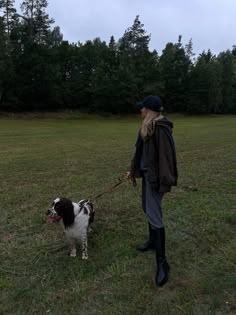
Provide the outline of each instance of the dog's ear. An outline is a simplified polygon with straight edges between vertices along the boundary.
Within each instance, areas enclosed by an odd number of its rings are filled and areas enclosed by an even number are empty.
[[[90,207],[92,212],[94,212],[94,207],[92,202],[88,201],[87,203]]]
[[[72,201],[66,198],[61,198],[60,201],[55,204],[54,208],[58,215],[62,217],[65,224],[65,225],[69,225],[73,223],[74,221],[74,207]]]
[[[72,204],[70,200],[65,198],[61,198],[56,202],[55,203],[54,208],[57,213],[62,216],[64,212],[71,208]]]

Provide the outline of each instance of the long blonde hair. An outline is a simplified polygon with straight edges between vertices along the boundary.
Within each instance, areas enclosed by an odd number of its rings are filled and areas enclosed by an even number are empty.
[[[147,113],[147,114],[144,119],[142,124],[140,134],[141,132],[141,136],[144,141],[151,137],[154,131],[155,127],[155,122],[163,117],[161,114],[161,113],[150,110]]]

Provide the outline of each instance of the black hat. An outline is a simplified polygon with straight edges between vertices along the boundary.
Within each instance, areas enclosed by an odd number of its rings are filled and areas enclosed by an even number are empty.
[[[140,102],[139,102],[136,104],[138,109],[140,109],[144,108],[144,107],[153,111],[160,112],[162,112],[164,109],[162,105],[160,97],[158,96],[156,96],[150,95],[146,97]]]

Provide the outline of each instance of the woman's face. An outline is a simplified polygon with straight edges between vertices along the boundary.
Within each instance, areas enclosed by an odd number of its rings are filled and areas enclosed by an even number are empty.
[[[147,108],[143,107],[140,111],[141,111],[141,115],[143,119],[145,118],[149,110]]]

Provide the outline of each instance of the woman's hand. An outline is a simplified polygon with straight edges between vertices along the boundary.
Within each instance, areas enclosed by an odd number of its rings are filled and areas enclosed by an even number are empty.
[[[131,181],[134,187],[137,185],[135,177],[134,177],[130,171],[129,170],[126,174],[128,180],[132,180]]]
[[[126,174],[126,175],[129,180],[132,176],[131,177],[131,172],[129,170]]]

